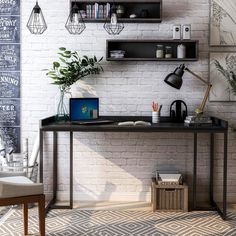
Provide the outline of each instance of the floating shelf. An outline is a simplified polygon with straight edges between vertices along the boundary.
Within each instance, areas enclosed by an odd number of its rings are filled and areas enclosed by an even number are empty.
[[[76,3],[79,7],[80,10],[82,10],[86,11],[86,7],[87,5],[91,5],[93,6],[96,2],[97,4],[105,6],[107,2],[108,3],[110,3],[110,7],[114,3],[116,6],[121,5],[124,7],[125,11],[124,15],[120,18],[119,19],[120,22],[135,23],[160,23],[162,20],[162,0],[133,0],[135,1],[129,0],[97,0],[99,1],[93,0],[81,0],[76,1],[71,1],[71,7]],[[91,23],[101,23],[106,21],[106,18],[102,17],[98,18],[93,17],[91,18],[84,18],[84,22]],[[141,17],[141,10],[144,10],[149,14],[144,18]],[[130,18],[128,17],[132,14],[138,15],[137,16],[137,18]]]
[[[198,61],[198,48],[199,42],[196,40],[107,40],[106,57],[107,61]],[[158,43],[164,46],[172,46],[172,58],[156,58],[156,50]],[[186,47],[186,58],[177,58],[177,46],[183,43]],[[110,57],[110,50],[121,50],[125,51],[125,58],[114,58]]]

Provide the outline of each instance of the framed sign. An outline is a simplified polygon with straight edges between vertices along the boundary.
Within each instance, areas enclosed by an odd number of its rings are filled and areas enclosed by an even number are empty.
[[[20,152],[20,127],[0,127],[0,137],[2,141],[3,142],[7,152],[8,152],[12,150],[17,153]]]
[[[234,0],[210,0],[210,45],[213,46],[236,46],[236,13],[235,15],[236,9],[236,1]]]
[[[18,44],[0,44],[0,71],[19,71],[20,69],[20,45]]]
[[[0,72],[0,98],[20,98],[20,72]]]
[[[210,66],[209,64],[210,72],[210,81],[213,85],[210,93],[209,100],[210,101],[215,101],[220,102],[225,101],[226,102],[232,101],[236,102],[236,97],[233,92],[232,90],[232,86],[233,84],[229,81],[234,78],[230,76],[233,72],[236,76],[236,52],[210,52]]]
[[[20,0],[0,0],[0,15],[20,15]]]
[[[19,126],[20,124],[20,100],[18,99],[0,99],[0,126]]]
[[[1,31],[0,38],[0,42],[3,43],[20,43],[20,17],[18,16],[0,16],[0,33]]]

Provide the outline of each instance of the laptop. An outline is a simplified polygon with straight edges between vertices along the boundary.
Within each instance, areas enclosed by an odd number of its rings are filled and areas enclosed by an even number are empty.
[[[113,123],[113,121],[111,120],[107,120],[99,118],[99,99],[97,98],[70,98],[70,121],[74,124],[81,124],[85,125],[94,124],[106,124]]]

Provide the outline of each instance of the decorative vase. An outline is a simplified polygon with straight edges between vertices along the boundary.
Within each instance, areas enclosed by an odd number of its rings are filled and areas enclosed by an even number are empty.
[[[65,94],[68,93],[69,93],[69,88],[59,87],[60,91],[59,103],[58,104],[57,109],[56,120],[59,121],[65,121],[69,120],[69,113],[66,106],[65,101]]]

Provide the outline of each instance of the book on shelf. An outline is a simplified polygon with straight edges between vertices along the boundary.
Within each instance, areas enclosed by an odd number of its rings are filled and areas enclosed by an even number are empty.
[[[99,5],[100,4],[96,3],[94,5],[94,18],[97,19],[99,18]]]
[[[86,14],[87,18],[92,18],[92,5],[86,5]]]
[[[104,18],[105,18],[109,17],[110,13],[110,3],[107,3],[104,7]]]
[[[136,122],[132,121],[126,121],[124,122],[120,122],[119,121],[118,126],[151,126],[151,123],[150,122],[142,121],[134,121]]]
[[[98,18],[104,18],[104,6],[101,4],[100,3],[98,10]]]
[[[87,6],[86,4],[86,12],[87,18],[98,19],[104,19],[108,17],[109,17],[110,11],[110,3],[106,3],[105,5],[103,4],[94,3],[93,5],[88,4]]]

